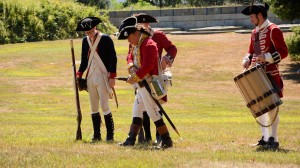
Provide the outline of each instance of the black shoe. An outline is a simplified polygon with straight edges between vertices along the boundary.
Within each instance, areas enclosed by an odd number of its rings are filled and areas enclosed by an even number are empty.
[[[277,149],[279,146],[279,142],[275,142],[274,139],[275,141],[274,137],[269,137],[268,141],[266,145],[264,145],[264,148],[269,149]]]
[[[134,146],[135,144],[135,140],[134,140],[127,138],[125,141],[125,142],[117,144],[120,146]]]
[[[161,136],[161,141],[158,146],[156,146],[157,149],[161,149],[172,148],[173,146],[173,142],[170,136],[169,132],[167,132],[167,133]]]
[[[166,139],[168,140],[162,140],[160,146],[163,148],[169,148],[173,147],[173,143],[171,139]]]
[[[136,138],[136,134],[130,132],[127,138],[123,143],[119,143],[119,146],[134,146],[135,144]]]
[[[262,136],[262,137],[256,144],[252,144],[252,146],[264,146],[268,143],[267,142],[263,140],[264,136]]]
[[[161,139],[156,139],[153,143],[153,145],[159,145],[161,143]]]
[[[169,140],[165,140],[161,141],[158,145],[152,147],[152,149],[157,150],[163,150],[168,148],[172,148],[173,147],[173,143],[171,139],[167,139]]]
[[[91,141],[92,143],[101,141],[102,140],[101,137],[93,137]]]

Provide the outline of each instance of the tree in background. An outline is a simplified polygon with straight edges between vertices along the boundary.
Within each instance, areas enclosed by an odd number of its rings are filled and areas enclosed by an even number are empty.
[[[109,9],[112,10],[121,10],[123,8],[123,4],[119,2],[116,0],[111,0],[110,3]]]
[[[161,7],[159,8],[166,7],[175,7],[183,4],[189,6],[194,7],[213,6],[223,5],[230,4],[235,4],[248,5],[250,4],[250,0],[126,0],[123,4],[124,7],[127,7],[142,1],[145,2],[149,3],[154,6]],[[260,3],[264,0],[256,0],[255,3]]]
[[[96,6],[100,9],[109,9],[111,2],[110,4],[110,0],[77,0],[75,1],[89,6]]]
[[[272,12],[277,15],[282,19],[284,19],[288,20],[292,23],[294,20],[299,19],[300,19],[300,10],[299,5],[300,7],[300,1],[298,0],[266,0],[266,1],[271,7]],[[300,26],[296,27],[295,26],[292,30],[294,33],[294,35],[290,36],[291,37],[287,38],[286,42],[289,48],[289,53],[292,60],[300,60]]]
[[[130,6],[138,3],[143,4],[143,3],[148,4],[155,6],[156,4],[156,0],[126,0],[123,4],[124,7],[129,7]]]
[[[266,0],[266,1],[272,8],[271,7],[272,12],[279,16],[280,18],[289,20],[291,22],[296,19],[300,19],[300,1],[298,0]]]
[[[109,34],[115,33],[118,30],[109,22],[108,17],[105,13],[100,14],[100,10],[95,7],[86,6],[82,4],[76,3],[72,1],[42,1],[36,5],[24,5],[23,0],[9,0],[5,1],[0,1],[0,44],[27,42],[39,41],[44,40],[51,40],[66,39],[72,37],[77,37],[77,34],[75,30],[78,22],[83,18],[89,16],[95,16],[99,18],[104,22],[98,26],[99,30],[104,33]],[[83,35],[84,33],[77,32],[79,35]]]

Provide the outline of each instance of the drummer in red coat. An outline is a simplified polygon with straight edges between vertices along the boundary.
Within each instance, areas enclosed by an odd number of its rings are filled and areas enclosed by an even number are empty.
[[[150,23],[155,23],[159,22],[157,19],[152,16],[145,13],[140,13],[138,14],[134,14],[133,17],[136,17],[138,22],[139,23],[146,27],[149,31],[150,32],[150,36],[152,39],[157,45],[158,52],[160,63],[162,70],[170,70],[170,69],[175,58],[177,53],[177,49],[175,45],[170,41],[164,32],[157,30],[155,30],[150,27]],[[139,142],[145,141],[146,142],[150,142],[152,139],[150,127],[150,121],[149,117],[145,111],[143,114],[143,125],[144,131],[141,129],[139,136]],[[158,132],[156,132],[156,143],[160,143],[161,139]],[[166,96],[162,98],[160,102],[167,102],[167,96]],[[163,50],[165,50],[166,54],[162,57]],[[161,111],[160,114],[162,115]],[[145,136],[144,134],[145,131]]]
[[[283,82],[281,77],[279,71],[278,63],[283,59],[287,57],[288,53],[288,49],[284,39],[282,31],[278,27],[277,25],[271,22],[267,18],[267,12],[270,6],[266,3],[262,5],[255,5],[246,7],[241,13],[245,15],[249,16],[251,21],[256,27],[252,32],[251,36],[251,40],[249,48],[248,53],[243,59],[242,64],[244,68],[249,68],[250,64],[252,66],[258,64],[266,64],[265,68],[267,75],[271,82],[274,88],[278,92],[279,97],[283,97],[282,90],[283,92]],[[257,146],[262,146],[268,149],[274,149],[278,148],[279,144],[278,140],[278,136],[279,114],[278,116],[279,107],[276,108],[266,113],[259,117],[259,122],[264,125],[268,125],[269,117],[272,121],[276,117],[273,124],[271,126],[271,133],[269,134],[268,127],[261,127],[262,134],[262,138],[258,141]]]

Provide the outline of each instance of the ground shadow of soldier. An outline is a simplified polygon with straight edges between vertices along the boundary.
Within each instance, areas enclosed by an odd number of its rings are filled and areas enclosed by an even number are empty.
[[[300,83],[300,62],[293,62],[288,64],[286,69],[280,73],[282,73],[283,80],[292,80],[296,82],[296,83]]]
[[[291,150],[282,148],[280,147],[276,149],[267,149],[263,147],[258,147],[256,150],[256,152],[279,152],[284,153],[293,152]]]

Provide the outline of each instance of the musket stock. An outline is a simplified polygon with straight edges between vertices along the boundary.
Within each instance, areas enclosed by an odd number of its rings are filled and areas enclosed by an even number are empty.
[[[127,81],[128,77],[115,77],[116,80]]]
[[[79,93],[77,84],[76,79],[76,70],[75,57],[74,52],[73,41],[71,38],[70,42],[71,46],[72,59],[73,73],[73,79],[75,95],[76,104],[77,112],[77,125],[76,140],[82,140],[81,125],[82,117],[80,104],[79,97]]]

